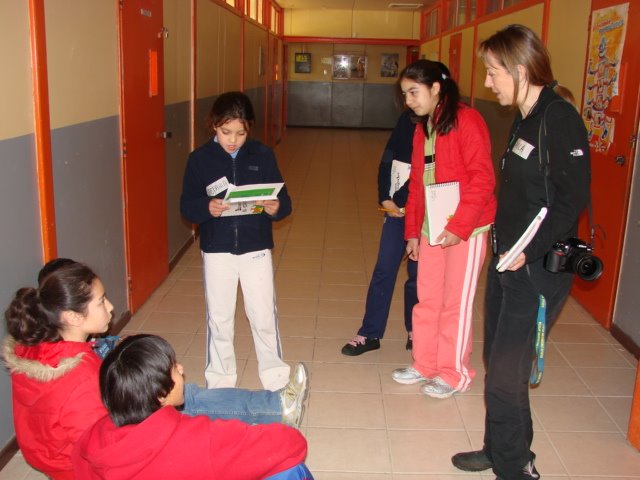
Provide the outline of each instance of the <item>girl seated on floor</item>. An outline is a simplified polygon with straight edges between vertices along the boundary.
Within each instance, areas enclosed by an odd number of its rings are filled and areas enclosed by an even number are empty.
[[[103,334],[108,328],[113,308],[106,296],[103,284],[94,272],[83,264],[67,259],[57,259],[44,266],[39,276],[37,289],[29,287],[18,290],[5,315],[9,336],[4,340],[3,355],[11,374],[14,423],[18,444],[27,462],[54,479],[73,479],[70,451],[81,433],[107,413],[100,398],[98,376],[101,361],[92,348],[93,343],[86,340],[91,336]],[[308,383],[304,365],[298,364],[291,381],[283,390],[277,392],[234,389],[206,390],[191,384],[185,385],[185,405],[182,413],[190,415],[207,415],[213,418],[237,418],[250,423],[281,422],[297,426],[300,422]]]
[[[307,479],[312,478],[302,462],[307,452],[306,440],[298,430],[281,424],[251,425],[235,420],[212,420],[204,416],[192,417],[181,414],[174,408],[184,404],[184,384],[182,367],[176,360],[175,352],[167,341],[158,336],[141,334],[127,337],[106,356],[100,368],[100,393],[109,415],[99,420],[80,437],[73,451],[72,460],[76,477],[84,479],[146,479],[169,478],[191,479],[218,478],[247,480],[268,478]]]

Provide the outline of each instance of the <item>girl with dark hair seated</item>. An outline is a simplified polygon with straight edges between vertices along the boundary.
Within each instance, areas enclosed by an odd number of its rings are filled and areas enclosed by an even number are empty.
[[[302,462],[307,452],[306,440],[298,430],[281,424],[251,425],[235,420],[212,420],[203,416],[193,417],[182,415],[174,408],[184,404],[183,368],[176,360],[175,352],[165,339],[152,335],[134,335],[126,338],[107,355],[100,368],[100,394],[109,414],[101,419],[81,436],[73,451],[72,460],[76,477],[84,479],[148,479],[169,478],[192,479],[214,478],[237,479],[260,479],[267,478],[308,479],[312,477]]]
[[[92,348],[94,342],[86,341],[91,336],[100,335],[107,331],[114,307],[106,297],[104,286],[97,276],[89,267],[69,259],[56,259],[44,266],[38,277],[38,287],[19,289],[5,314],[9,336],[5,339],[2,354],[11,374],[14,423],[18,444],[27,462],[54,479],[74,479],[70,457],[72,447],[82,432],[107,413],[100,399],[98,384],[98,375],[101,359]],[[250,423],[282,422],[296,426],[300,423],[308,382],[304,366],[300,363],[296,368],[291,382],[283,389],[277,392],[234,389],[207,390],[192,384],[185,385],[185,405],[182,413],[190,415],[206,415],[212,418],[237,418]]]

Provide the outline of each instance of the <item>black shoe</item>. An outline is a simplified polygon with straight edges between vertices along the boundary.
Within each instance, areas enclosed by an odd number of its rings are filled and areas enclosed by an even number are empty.
[[[344,346],[341,351],[342,355],[352,356],[356,356],[360,355],[369,351],[376,350],[380,348],[380,343],[379,339],[373,339],[357,336]],[[365,339],[362,342],[361,339]]]
[[[412,337],[409,335],[407,338],[406,344],[405,346],[406,350],[411,351],[413,346]]]
[[[487,470],[493,467],[492,461],[487,456],[483,449],[478,451],[462,452],[454,455],[451,459],[453,465],[460,470],[474,472]]]

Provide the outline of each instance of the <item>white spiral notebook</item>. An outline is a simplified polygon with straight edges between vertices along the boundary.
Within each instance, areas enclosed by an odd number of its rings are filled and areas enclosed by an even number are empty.
[[[509,250],[500,260],[496,266],[497,271],[504,272],[524,250],[529,244],[538,230],[547,213],[547,207],[542,207],[539,212],[534,218],[525,231],[512,247]]]
[[[429,242],[431,246],[440,244],[434,240],[442,233],[450,218],[452,218],[458,205],[460,197],[459,188],[459,182],[447,182],[445,183],[438,183],[425,186],[425,203],[429,232]]]

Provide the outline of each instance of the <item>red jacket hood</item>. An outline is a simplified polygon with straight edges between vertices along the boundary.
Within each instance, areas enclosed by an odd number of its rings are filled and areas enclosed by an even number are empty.
[[[306,441],[299,431],[281,424],[250,425],[236,420],[212,420],[204,416],[191,417],[180,413],[172,407],[163,407],[138,424],[116,427],[108,416],[101,419],[81,436],[72,453],[72,461],[76,478],[86,480],[155,480],[159,478],[178,478],[182,480],[211,479],[240,480],[259,480],[292,467],[304,461],[306,454]]]
[[[100,398],[98,380],[98,373],[101,362],[88,342],[48,342],[33,346],[20,345],[11,337],[7,337],[3,344],[3,354],[5,362],[11,373],[14,426],[19,447],[28,463],[55,479],[72,478],[71,451],[73,445],[84,431],[106,412]]]
[[[77,456],[85,460],[92,474],[89,478],[117,480],[125,480],[130,479],[145,469],[168,444],[180,422],[182,415],[173,408],[162,408],[144,421],[139,424],[116,427],[110,417],[106,416],[101,419],[81,437],[73,454],[73,459]],[[78,478],[87,478],[79,474]],[[163,428],[157,428],[160,423]]]
[[[34,346],[29,346],[18,343],[10,336],[3,341],[3,356],[6,365],[13,376],[13,381],[14,398],[19,398],[21,403],[26,406],[31,406],[37,403],[41,397],[49,395],[52,389],[59,388],[54,381],[70,373],[82,362],[82,358],[86,355],[95,356],[90,343],[86,342],[70,342],[66,341],[52,342],[44,342]],[[20,375],[24,375],[24,381],[19,381]]]

